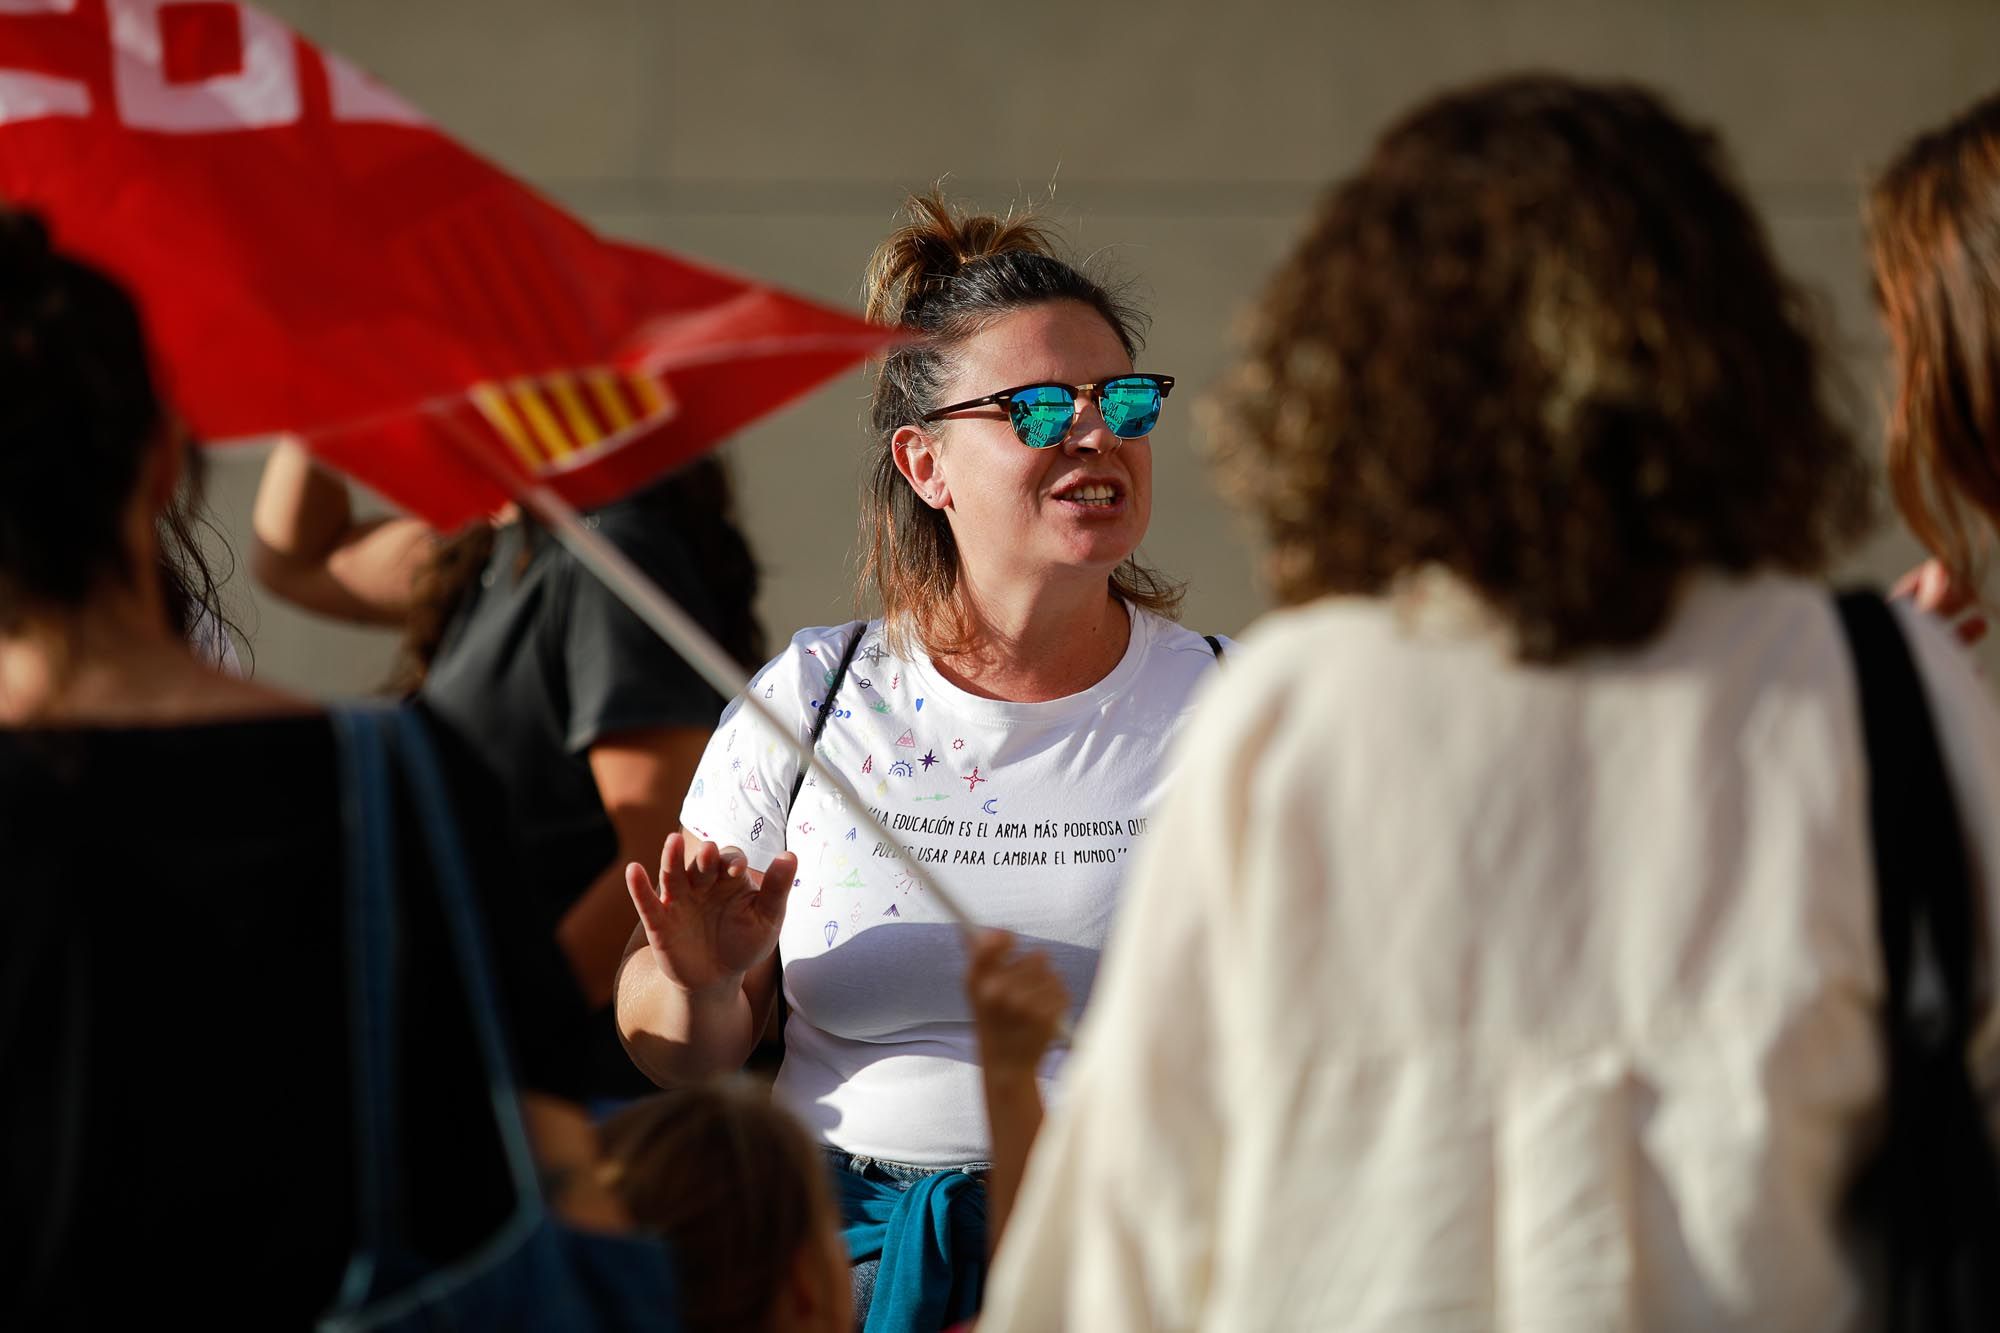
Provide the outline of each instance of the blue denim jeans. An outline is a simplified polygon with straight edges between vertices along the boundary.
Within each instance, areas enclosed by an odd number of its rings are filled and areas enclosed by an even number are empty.
[[[956,1170],[978,1178],[983,1182],[992,1165],[986,1161],[951,1167],[928,1167],[852,1154],[834,1147],[822,1147],[831,1170],[853,1172],[869,1180],[888,1184],[905,1190],[926,1177]],[[870,1259],[852,1265],[851,1272],[855,1327],[859,1331],[865,1321],[871,1304],[880,1260]],[[850,1219],[842,1218],[843,1226]]]

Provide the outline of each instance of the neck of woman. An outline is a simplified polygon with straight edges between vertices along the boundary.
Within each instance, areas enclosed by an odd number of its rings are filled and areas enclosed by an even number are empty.
[[[304,709],[304,705],[257,686],[224,677],[196,659],[190,649],[169,627],[159,590],[151,579],[140,579],[130,586],[122,583],[106,586],[77,609],[31,609],[0,635],[0,726],[159,725]]]
[[[1084,691],[1111,673],[1126,652],[1132,630],[1131,613],[1110,591],[1103,576],[1030,588],[986,589],[966,577],[959,586],[973,641],[967,651],[933,658],[934,665],[953,685],[982,697],[1020,702],[1041,702]]]

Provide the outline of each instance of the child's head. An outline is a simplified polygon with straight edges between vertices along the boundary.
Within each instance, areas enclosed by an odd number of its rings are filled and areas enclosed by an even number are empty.
[[[847,1330],[852,1322],[848,1265],[820,1156],[798,1125],[752,1084],[727,1082],[691,1086],[646,1099],[610,1119],[601,1129],[605,1183],[619,1196],[637,1224],[659,1232],[672,1248],[681,1281],[684,1325],[691,1333],[802,1333],[806,1330]]]

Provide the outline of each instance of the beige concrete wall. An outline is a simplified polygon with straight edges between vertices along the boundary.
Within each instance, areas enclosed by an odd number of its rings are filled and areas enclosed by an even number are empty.
[[[1666,90],[1688,114],[1721,128],[1791,270],[1825,300],[1830,339],[1855,385],[1863,430],[1875,435],[1882,345],[1868,306],[1857,216],[1858,185],[1906,135],[2000,85],[2000,5],[1990,0],[1619,0],[1410,0],[1400,3],[1156,2],[1142,5],[916,3],[653,3],[648,0],[279,0],[266,6],[399,88],[451,131],[619,237],[658,243],[834,301],[854,301],[860,265],[907,190],[948,175],[954,194],[991,207],[1046,201],[1072,241],[1138,278],[1156,324],[1143,366],[1179,374],[1182,385],[1155,440],[1157,491],[1150,555],[1191,582],[1187,619],[1204,630],[1238,631],[1263,607],[1242,529],[1208,493],[1191,408],[1225,363],[1231,317],[1284,248],[1321,184],[1351,167],[1386,120],[1420,96],[1453,82],[1525,67],[1637,78]],[[844,616],[863,381],[839,382],[733,444],[749,527],[769,574],[761,612],[775,633]],[[232,587],[266,678],[316,692],[363,689],[386,670],[385,636],[331,628],[284,610],[239,580]],[[232,540],[243,542],[257,458],[239,453],[218,458],[211,497]],[[1907,539],[1889,531],[1859,558],[1858,568],[1888,576],[1912,558]]]

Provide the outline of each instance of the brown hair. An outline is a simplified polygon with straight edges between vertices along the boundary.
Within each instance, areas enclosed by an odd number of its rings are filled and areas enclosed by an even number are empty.
[[[739,1079],[690,1085],[642,1100],[615,1115],[601,1127],[602,1178],[638,1224],[660,1233],[671,1248],[681,1277],[682,1325],[690,1333],[750,1333],[770,1327],[776,1300],[803,1248],[819,1242],[825,1228],[837,1226],[823,1159],[794,1120],[773,1105],[761,1088]]]
[[[1777,270],[1758,225],[1726,176],[1715,140],[1683,124],[1652,94],[1630,86],[1589,86],[1555,77],[1516,77],[1448,94],[1419,107],[1384,133],[1363,169],[1328,192],[1248,321],[1246,358],[1219,401],[1216,452],[1223,486],[1261,518],[1271,541],[1268,574],[1288,604],[1329,593],[1378,595],[1425,566],[1449,571],[1509,625],[1518,657],[1539,663],[1646,641],[1665,622],[1684,576],[1693,569],[1819,571],[1867,522],[1869,483],[1865,462],[1822,402],[1818,360],[1792,290]]]
[[[933,653],[949,655],[970,648],[971,631],[958,598],[958,555],[946,514],[921,502],[895,466],[893,434],[939,405],[938,395],[950,376],[954,347],[1011,311],[1055,301],[1076,301],[1101,315],[1131,357],[1141,345],[1142,315],[1119,295],[1059,256],[1050,232],[1030,216],[1001,218],[962,212],[933,191],[907,200],[908,221],[878,246],[863,277],[867,317],[925,335],[895,349],[880,362],[868,417],[875,445],[862,497],[860,595],[872,587],[879,599],[887,634],[898,651],[909,652],[914,641]],[[1181,588],[1133,556],[1122,562],[1109,578],[1111,591],[1129,604],[1172,618],[1178,615]]]
[[[1887,434],[1887,461],[1892,493],[1906,523],[1967,592],[1976,590],[1991,532],[1984,525],[1975,537],[1967,505],[1989,524],[2000,521],[2000,95],[1994,95],[1908,145],[1882,174],[1869,196],[1867,218],[1876,291],[1893,346],[1895,387]]]

